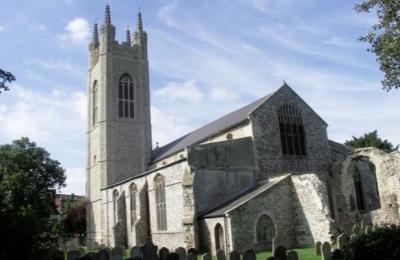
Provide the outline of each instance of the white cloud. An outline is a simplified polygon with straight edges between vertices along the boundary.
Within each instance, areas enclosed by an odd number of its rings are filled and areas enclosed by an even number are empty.
[[[49,61],[34,59],[32,59],[25,62],[30,65],[35,65],[39,66],[44,69],[49,70],[55,70],[59,71],[61,70],[74,74],[82,74],[85,70],[85,69],[76,64],[74,64],[67,60],[57,59],[59,60]]]
[[[90,33],[89,22],[85,19],[80,17],[76,17],[69,22],[65,28],[67,32],[66,34],[62,34],[59,39],[66,40],[67,40],[71,41],[75,43],[82,43],[86,42]]]
[[[201,101],[204,97],[204,95],[197,85],[195,80],[189,80],[181,83],[175,82],[169,82],[166,86],[156,90],[154,94],[156,98],[158,98],[164,101],[183,101],[193,103],[197,103]]]
[[[235,90],[223,88],[215,87],[216,88],[212,88],[209,95],[212,100],[221,101],[235,100],[239,98],[239,96],[237,92],[235,92]]]
[[[77,195],[85,195],[85,194],[86,173],[85,168],[67,168],[66,171],[66,187],[62,188],[61,192],[67,194],[73,193]]]
[[[5,28],[3,28],[5,27],[0,25],[0,32],[4,31]]]

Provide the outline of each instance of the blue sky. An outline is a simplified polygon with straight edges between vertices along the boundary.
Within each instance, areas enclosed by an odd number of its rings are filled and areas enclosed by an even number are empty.
[[[149,51],[153,136],[153,143],[158,142],[162,145],[198,127],[275,90],[285,81],[329,123],[328,133],[330,138],[337,141],[343,141],[375,129],[384,137],[395,143],[400,143],[400,123],[399,119],[400,91],[384,92],[381,88],[380,82],[383,76],[373,54],[366,52],[367,45],[357,40],[375,21],[375,14],[356,14],[352,8],[357,1],[343,0],[336,1],[312,0],[209,0],[200,1],[178,0],[111,0],[112,23],[117,27],[117,39],[123,41],[127,26],[134,28],[137,11],[140,6],[149,40]],[[86,92],[87,46],[95,19],[102,24],[105,1],[85,0],[15,0],[3,1],[0,22],[0,67],[15,74],[18,80],[9,92],[0,94],[0,143],[7,143],[22,136],[27,136],[48,150],[54,158],[59,160],[67,170],[67,187],[62,191],[84,194],[86,147]]]

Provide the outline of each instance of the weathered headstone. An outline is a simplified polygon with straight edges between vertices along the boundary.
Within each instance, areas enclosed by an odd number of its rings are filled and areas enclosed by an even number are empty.
[[[349,241],[349,237],[344,233],[340,235],[337,238],[337,245],[339,249],[343,249],[344,247],[348,245]]]
[[[332,253],[331,252],[331,247],[329,243],[330,242],[324,242],[322,245],[322,260],[331,260]]]
[[[158,259],[157,250],[157,246],[156,246],[150,241],[149,241],[140,249],[142,249],[143,259],[146,260],[156,260]]]
[[[287,254],[287,260],[299,260],[299,259],[298,255],[296,251],[289,251]]]
[[[273,255],[276,259],[281,260],[285,260],[287,259],[286,252],[286,248],[283,246],[280,246],[276,247],[274,251],[274,255]]]
[[[230,252],[229,256],[229,260],[240,260],[240,255],[236,250],[232,250],[234,251]]]
[[[206,253],[202,255],[201,260],[211,260],[212,259],[210,255],[211,254]]]
[[[64,252],[58,249],[51,249],[50,254],[51,259],[54,260],[63,260],[65,259]]]
[[[139,257],[137,258],[142,258],[142,253],[141,248],[137,246],[133,246],[130,250],[130,257],[132,258]]]
[[[168,260],[179,260],[180,258],[180,257],[177,253],[173,252],[172,252],[168,254],[167,259]]]
[[[97,254],[94,252],[90,252],[86,254],[85,256],[86,258],[84,259],[90,260],[88,259],[93,260],[97,260]]]
[[[243,260],[256,260],[256,255],[254,250],[253,249],[249,249],[248,251],[247,249],[243,255]]]
[[[370,225],[368,225],[365,230],[365,234],[368,234],[372,232],[373,230],[372,226]]]
[[[101,249],[97,254],[97,259],[100,260],[110,260],[110,255],[109,251],[105,249]]]
[[[123,248],[119,247],[116,247],[111,250],[111,260],[123,260],[123,256],[124,252]]]
[[[194,248],[189,248],[187,252],[188,254],[193,253],[193,254],[197,254],[197,250]]]
[[[321,249],[322,243],[318,241],[315,245],[315,255],[317,255],[317,256],[321,255]]]
[[[224,260],[226,259],[225,254],[226,253],[222,250],[217,250],[216,256],[217,258],[217,260]]]
[[[355,224],[352,228],[352,233],[355,234],[359,234],[360,232],[360,226],[357,224]]]
[[[197,260],[197,255],[193,253],[189,253],[187,256],[187,260]]]
[[[167,248],[163,247],[159,250],[159,256],[160,260],[166,260],[169,253],[169,250]]]
[[[350,237],[350,241],[353,241],[357,236],[358,235],[353,233]]]
[[[72,250],[68,252],[67,255],[67,260],[74,260],[79,258],[80,256],[81,258],[81,252],[77,250]]]
[[[182,260],[186,260],[186,252],[185,248],[181,247],[179,247],[175,249],[175,254],[176,252],[179,256],[179,259]]]
[[[340,260],[344,259],[343,252],[343,251],[337,248],[333,250],[332,253],[332,260]]]

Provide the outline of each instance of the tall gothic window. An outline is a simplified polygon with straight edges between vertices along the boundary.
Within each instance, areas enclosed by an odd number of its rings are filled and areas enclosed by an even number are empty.
[[[97,123],[98,117],[98,86],[97,81],[94,81],[92,92],[92,125],[95,125]]]
[[[126,73],[120,77],[119,82],[119,117],[122,118],[134,118],[134,88],[132,79],[130,75]]]
[[[165,181],[163,176],[159,175],[157,175],[154,180],[155,192],[156,211],[157,223],[158,230],[167,230],[167,225],[166,206],[165,185]]]
[[[114,221],[115,225],[118,221],[118,200],[119,194],[117,190],[114,190],[113,195],[113,207]]]
[[[131,227],[133,228],[136,221],[136,201],[136,196],[137,190],[136,185],[132,183],[130,187],[130,209],[131,223]]]
[[[280,133],[281,140],[282,152],[285,155],[306,155],[305,138],[304,129],[301,116],[300,111],[294,107],[289,105],[283,105],[278,109],[278,113]]]
[[[275,232],[274,225],[272,220],[269,216],[265,215],[261,215],[263,216],[260,216],[257,222],[256,229],[256,234],[257,242],[272,242],[273,237],[275,236]]]

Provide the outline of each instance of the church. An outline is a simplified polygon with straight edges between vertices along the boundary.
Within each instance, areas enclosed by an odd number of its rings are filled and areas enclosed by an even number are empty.
[[[132,35],[128,29],[124,42],[117,42],[108,4],[100,30],[94,24],[93,37],[89,45],[87,157],[87,239],[89,244],[100,244],[126,247],[139,246],[150,240],[159,247],[174,249],[178,247],[191,248],[207,251],[213,254],[218,250],[242,252],[250,248],[262,250],[271,248],[273,242],[289,248],[312,245],[317,241],[328,241],[339,232],[350,230],[355,223],[366,222],[374,224],[400,223],[400,156],[398,152],[386,153],[374,148],[355,149],[330,140],[327,135],[328,124],[286,83],[250,104],[228,114],[162,147],[152,148],[149,75],[147,36],[139,12],[135,31]]]

